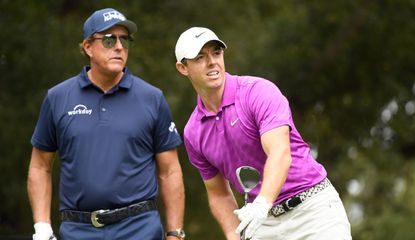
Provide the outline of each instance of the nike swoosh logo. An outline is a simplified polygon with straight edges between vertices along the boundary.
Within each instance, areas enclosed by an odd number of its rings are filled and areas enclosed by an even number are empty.
[[[239,118],[238,118],[233,121],[231,121],[231,124],[230,122],[231,126],[234,126],[239,120]]]
[[[206,32],[203,32],[194,36],[197,38],[198,38],[203,34]]]

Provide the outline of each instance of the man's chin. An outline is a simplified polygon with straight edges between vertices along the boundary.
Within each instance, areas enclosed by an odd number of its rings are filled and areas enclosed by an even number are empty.
[[[123,71],[124,67],[125,69],[125,64],[117,64],[111,63],[113,64],[109,64],[108,69],[111,72],[118,73],[122,71]]]

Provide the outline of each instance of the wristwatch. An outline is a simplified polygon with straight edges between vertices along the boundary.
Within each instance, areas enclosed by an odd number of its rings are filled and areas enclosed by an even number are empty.
[[[181,240],[184,240],[185,238],[185,233],[183,229],[178,229],[171,231],[167,231],[165,234],[166,237],[173,236]]]

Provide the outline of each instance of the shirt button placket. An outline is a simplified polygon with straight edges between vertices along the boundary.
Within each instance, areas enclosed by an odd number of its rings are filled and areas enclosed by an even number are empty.
[[[215,118],[216,122],[215,120],[216,123],[215,123],[217,131],[220,132],[224,131],[223,130],[223,122],[219,120],[221,120],[221,117],[217,115]]]
[[[100,106],[100,121],[107,121],[108,119],[108,110],[105,103],[106,103],[106,97],[104,94],[102,98],[101,97]]]

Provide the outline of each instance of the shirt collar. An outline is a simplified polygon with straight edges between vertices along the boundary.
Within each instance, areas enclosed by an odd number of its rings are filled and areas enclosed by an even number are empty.
[[[127,67],[126,66],[123,70],[124,73],[122,78],[118,84],[115,88],[120,88],[129,89],[131,86],[133,81],[132,80],[132,76]],[[81,88],[85,88],[93,85],[92,81],[89,78],[87,74],[90,68],[90,66],[84,66],[80,74],[80,77],[78,81],[80,85]]]
[[[237,87],[237,81],[236,77],[229,74],[230,73],[225,73],[225,86],[223,94],[222,99],[221,105],[218,112],[221,112],[223,108],[228,106],[234,104],[235,100],[235,95]],[[202,100],[199,95],[198,97],[197,95],[197,119],[201,120],[204,117],[216,116],[216,114],[207,111],[203,104]]]

